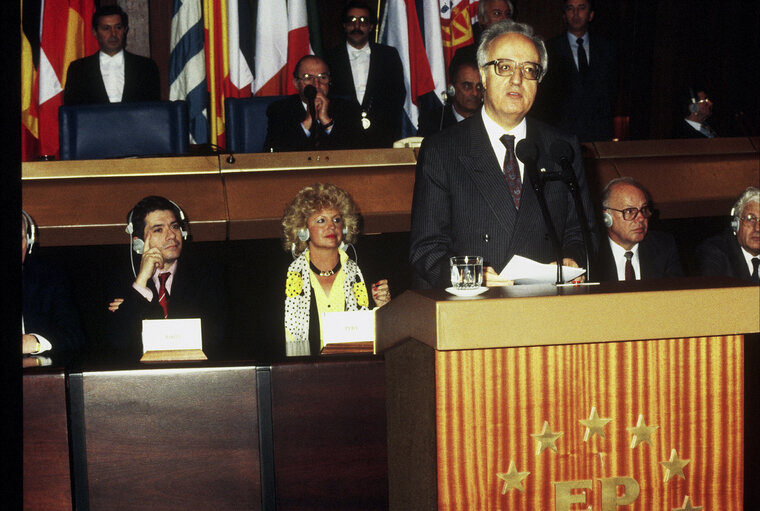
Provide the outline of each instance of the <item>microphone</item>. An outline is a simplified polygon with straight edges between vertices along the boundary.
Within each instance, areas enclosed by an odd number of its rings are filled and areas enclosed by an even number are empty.
[[[559,139],[554,141],[550,147],[550,153],[553,160],[560,165],[562,170],[561,175],[561,179],[567,186],[571,194],[579,221],[586,251],[586,273],[587,281],[591,282],[590,261],[590,254],[593,249],[590,230],[588,224],[588,219],[585,212],[576,175],[572,165],[572,161],[574,157],[574,151],[572,146],[565,140]]]
[[[312,85],[306,85],[303,90],[303,94],[307,101],[307,107],[312,119],[312,124],[316,123],[315,103],[315,99],[317,94],[316,88]]]
[[[564,283],[562,272],[562,248],[551,218],[544,193],[544,181],[538,169],[537,160],[538,162],[539,151],[537,146],[534,142],[524,139],[517,143],[515,150],[515,154],[520,161],[523,162],[525,173],[529,180],[531,185],[535,192],[538,200],[545,226],[550,236],[555,252],[557,267],[557,284]]]

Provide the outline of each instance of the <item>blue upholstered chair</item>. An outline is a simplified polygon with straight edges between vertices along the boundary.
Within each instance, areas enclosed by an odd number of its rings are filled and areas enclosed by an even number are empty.
[[[238,98],[225,98],[226,134],[227,149],[233,153],[251,153],[262,152],[266,136],[268,120],[266,114],[267,109],[270,104],[287,96],[259,96],[261,97]]]
[[[189,135],[187,106],[185,101],[162,101],[65,106],[59,107],[59,136],[61,160],[116,158],[138,156],[155,156],[187,154],[189,150]]]

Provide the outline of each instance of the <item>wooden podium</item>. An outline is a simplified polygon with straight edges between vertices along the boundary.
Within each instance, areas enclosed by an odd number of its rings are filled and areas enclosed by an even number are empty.
[[[614,510],[741,509],[744,484],[744,343],[742,334],[760,330],[760,287],[725,279],[685,279],[669,281],[603,284],[585,287],[521,286],[492,289],[476,298],[457,298],[441,290],[408,291],[378,311],[378,352],[385,352],[387,385],[389,488],[390,509],[441,510]]]

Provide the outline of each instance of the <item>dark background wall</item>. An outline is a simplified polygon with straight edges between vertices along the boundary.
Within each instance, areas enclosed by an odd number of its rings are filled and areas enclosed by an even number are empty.
[[[616,43],[620,61],[619,94],[616,115],[630,118],[628,139],[669,138],[675,118],[684,115],[689,87],[704,87],[715,104],[713,124],[721,136],[760,135],[760,102],[757,97],[760,86],[760,2],[749,0],[728,0],[720,2],[673,0],[601,0],[596,2],[595,18],[591,29]],[[516,7],[515,20],[531,24],[539,35],[549,38],[562,32],[561,0],[512,0]],[[150,41],[151,54],[158,64],[166,81],[169,57],[171,1],[142,0],[149,3]],[[343,40],[339,18],[344,0],[320,0],[316,2],[319,13],[323,48],[330,48]],[[163,83],[164,97],[168,97],[168,84]],[[100,0],[102,4],[115,4],[117,0]],[[372,9],[377,6],[377,0],[367,0]]]

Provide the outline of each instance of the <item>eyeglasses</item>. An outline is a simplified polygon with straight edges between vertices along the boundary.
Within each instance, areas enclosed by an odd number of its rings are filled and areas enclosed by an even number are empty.
[[[635,208],[617,209],[605,206],[604,209],[616,211],[622,213],[623,219],[627,221],[634,220],[640,213],[642,217],[646,219],[652,216],[653,212],[652,207],[648,205],[646,205],[641,208]]]
[[[521,71],[522,77],[528,80],[538,80],[542,75],[543,70],[541,65],[533,62],[526,62],[518,63],[510,59],[495,59],[483,65],[482,67],[486,67],[490,65],[494,66],[495,73],[499,76],[506,77],[511,77],[518,67]]]
[[[358,22],[360,26],[367,26],[371,24],[371,21],[369,17],[361,16],[358,17],[354,16],[346,16],[343,21],[343,23],[348,25],[353,24]]]
[[[297,78],[305,82],[318,82],[322,84],[327,84],[330,80],[330,72],[325,73],[321,73],[315,75],[307,73]]]
[[[753,214],[748,214],[740,218],[740,221],[749,224],[753,229],[757,225],[760,220],[760,218],[759,218]]]

